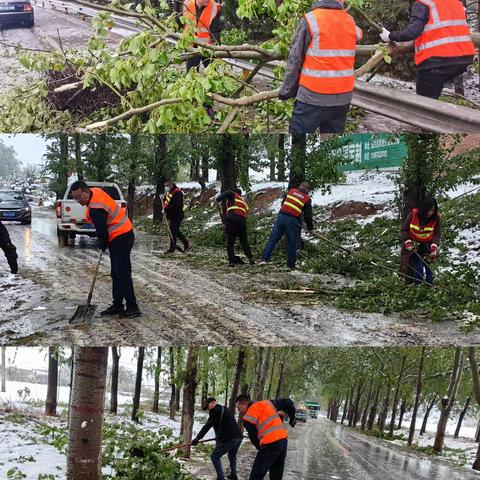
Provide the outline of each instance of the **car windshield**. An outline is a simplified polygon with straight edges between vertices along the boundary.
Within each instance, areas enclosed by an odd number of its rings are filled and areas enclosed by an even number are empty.
[[[24,195],[20,192],[7,191],[1,192],[0,190],[0,202],[5,201],[23,201],[24,199]]]

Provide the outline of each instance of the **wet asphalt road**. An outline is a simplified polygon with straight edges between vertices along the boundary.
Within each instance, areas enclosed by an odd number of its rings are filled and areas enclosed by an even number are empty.
[[[362,345],[465,344],[480,341],[480,333],[462,334],[456,322],[433,323],[426,319],[417,320],[385,315],[342,312],[320,304],[309,305],[299,298],[292,302],[285,296],[282,301],[265,298],[264,291],[281,287],[285,282],[309,279],[304,273],[279,271],[274,267],[255,267],[228,268],[222,255],[217,265],[205,267],[191,266],[210,252],[194,251],[187,260],[182,254],[165,257],[162,253],[167,247],[166,239],[138,233],[132,257],[134,285],[143,316],[135,319],[101,318],[98,312],[111,303],[111,286],[108,255],[103,260],[92,302],[99,306],[92,324],[72,325],[68,323],[78,304],[85,303],[97,256],[96,241],[88,237],[77,237],[73,246],[58,247],[54,210],[34,207],[32,226],[6,224],[19,253],[20,273],[15,276],[8,273],[5,259],[0,255],[0,289],[3,307],[0,313],[0,342],[9,344],[144,345],[196,344],[237,345],[242,344],[279,346],[284,345]]]
[[[288,443],[288,452],[283,480],[470,480],[479,479],[480,475],[466,469],[461,469],[423,455],[416,455],[362,434],[333,423],[324,418],[310,419],[305,424],[301,423],[292,428],[288,427],[289,438]],[[246,439],[239,450],[238,459],[239,480],[247,480],[257,451]],[[213,467],[208,463],[196,472],[197,479],[205,480],[212,478]],[[224,460],[224,465],[228,472],[228,462]]]

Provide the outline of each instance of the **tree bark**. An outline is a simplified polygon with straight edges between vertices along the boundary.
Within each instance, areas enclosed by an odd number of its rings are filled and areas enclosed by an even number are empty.
[[[163,213],[162,196],[164,195],[165,191],[164,183],[166,179],[164,174],[167,151],[167,138],[165,134],[155,135],[155,145],[154,168],[155,194],[153,202],[153,221],[156,223],[161,223],[163,219]]]
[[[111,385],[110,406],[110,413],[117,414],[118,406],[118,392],[119,370],[119,362],[120,356],[119,352],[118,347],[111,347],[112,357]]]
[[[424,345],[421,349],[421,353],[418,372],[417,377],[416,389],[416,393],[410,425],[408,441],[408,445],[412,445],[415,432],[417,415],[418,415],[418,410],[420,403],[421,396],[423,383],[423,371],[425,356],[425,348]]]
[[[176,394],[175,371],[175,366],[174,347],[169,347],[170,372],[170,381],[171,393],[169,405],[170,409],[170,419],[175,420],[176,410],[177,412],[176,403]]]
[[[478,405],[480,405],[480,378],[479,369],[476,356],[476,347],[469,347],[468,351],[468,355],[470,367],[472,375],[473,383],[473,389],[474,397]],[[476,470],[480,470],[480,443],[477,450],[476,457],[472,466],[472,468]],[[480,442],[480,421],[476,435],[476,441]],[[479,22],[480,20],[480,9],[479,11]]]
[[[72,480],[101,480],[101,456],[102,436],[108,353],[108,347],[76,347],[74,353],[74,364],[72,393],[69,412],[69,438],[67,454],[67,479]]]
[[[237,357],[235,375],[233,384],[232,388],[232,392],[229,403],[229,407],[231,411],[235,411],[235,401],[238,395],[241,380],[245,365],[246,351],[245,347],[239,347]]]
[[[298,188],[301,182],[305,181],[306,165],[306,134],[292,134],[292,143],[290,159],[289,188]]]
[[[191,442],[192,437],[194,412],[196,388],[197,386],[197,369],[199,349],[198,347],[189,347],[188,349],[185,374],[181,426],[182,434],[182,443],[186,444]],[[183,455],[186,458],[190,458],[191,446],[187,446],[182,449]]]
[[[78,180],[84,181],[84,171],[81,153],[81,138],[80,133],[75,133],[74,135],[75,153],[75,163],[77,176]]]
[[[371,380],[369,389],[366,401],[361,420],[361,430],[365,430],[368,414],[369,409],[374,386],[374,382],[375,381]]]
[[[134,215],[136,185],[138,170],[139,151],[140,145],[140,138],[138,134],[131,134],[130,139],[130,158],[129,173],[128,192],[127,196],[128,200],[127,211],[129,219],[133,219]]]
[[[381,414],[379,420],[379,430],[384,433],[386,420],[388,414],[390,399],[390,395],[391,385],[392,384],[388,383],[387,388],[386,396],[385,396]]]
[[[468,396],[464,406],[460,414],[459,418],[454,435],[455,439],[459,438],[459,435],[463,421],[464,417],[465,416],[469,406],[472,397]]]
[[[229,134],[225,134],[221,136],[221,147],[219,157],[219,167],[221,182],[221,191],[232,190],[236,189],[236,181],[235,174],[236,170],[235,163],[235,153],[232,136]]]
[[[57,404],[58,376],[58,347],[49,347],[48,376],[47,396],[46,400],[45,411],[45,415],[52,416],[56,416]]]
[[[395,426],[396,416],[398,405],[400,389],[403,379],[405,364],[407,358],[407,354],[402,357],[402,361],[400,371],[398,378],[397,383],[395,390],[393,403],[392,408],[392,414],[390,423],[389,434],[392,437],[394,432]]]
[[[285,134],[280,133],[278,139],[278,155],[277,170],[278,168],[277,177],[278,181],[282,182],[286,180],[286,165],[285,160],[286,156],[285,149]]]
[[[140,404],[141,389],[142,381],[143,368],[145,347],[139,347],[138,349],[137,368],[134,394],[133,401],[132,417],[132,421],[137,422],[139,421],[138,413]]]
[[[277,356],[275,351],[273,354],[273,358],[272,365],[270,369],[270,375],[266,398],[269,399],[271,398],[271,393],[273,385],[273,382],[276,364],[276,360]]]
[[[2,392],[6,392],[6,348],[5,346],[1,346],[1,364],[0,368],[1,368],[0,374],[1,378],[1,384],[0,391]]]
[[[454,362],[447,393],[441,400],[441,409],[439,421],[438,421],[436,434],[433,449],[436,453],[441,453],[444,445],[445,433],[449,415],[455,403],[463,371],[463,352],[460,346],[455,349]]]
[[[154,390],[152,410],[154,413],[158,413],[159,409],[159,393],[160,383],[161,363],[162,347],[157,347],[157,355],[155,372],[154,377]]]
[[[420,430],[419,435],[423,435],[425,433],[429,415],[431,411],[431,410],[435,404],[436,403],[438,394],[436,392],[431,398],[427,404],[427,407],[423,418],[422,425]]]
[[[284,375],[284,370],[286,358],[282,356],[282,359],[280,363],[278,379],[277,387],[275,397],[277,399],[281,398],[282,393],[283,389]]]
[[[367,423],[367,430],[370,431],[372,430],[374,425],[376,416],[377,414],[381,388],[379,384],[378,386],[375,395],[373,403],[370,409],[369,415]]]

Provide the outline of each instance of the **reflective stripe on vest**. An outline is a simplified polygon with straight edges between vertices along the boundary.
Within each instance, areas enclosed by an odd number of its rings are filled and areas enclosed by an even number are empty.
[[[282,213],[288,213],[297,217],[301,216],[303,209],[305,205],[310,199],[308,195],[295,188],[291,188],[288,192],[282,205],[280,211]]]
[[[239,194],[235,193],[234,204],[230,205],[228,201],[227,204],[227,212],[232,211],[237,215],[241,216],[246,218],[249,208],[249,206]]]
[[[339,10],[316,8],[305,15],[311,38],[304,61],[300,77],[299,84],[308,89],[317,93],[328,94],[338,94],[352,92],[354,84],[354,63],[357,38],[361,38],[361,30],[356,26],[352,17],[344,10]]]
[[[166,193],[165,195],[164,204],[164,208],[167,207],[167,209],[169,205],[173,196],[177,191],[183,193],[180,188],[179,188],[175,186],[172,191]]]
[[[455,57],[475,55],[475,48],[471,39],[469,27],[466,18],[464,7],[458,0],[417,0],[429,8],[429,18],[422,33],[415,41],[415,62],[417,65],[432,57]]]
[[[268,400],[264,400],[253,403],[249,408],[243,418],[243,420],[254,424],[257,428],[260,445],[264,445],[288,438],[288,434],[281,418],[272,402]]]
[[[93,223],[90,214],[90,209],[102,209],[107,212],[107,221],[108,241],[110,242],[115,238],[122,234],[127,233],[133,230],[133,225],[127,214],[126,209],[119,206],[112,197],[100,188],[94,187],[90,188],[92,196],[86,210],[86,218],[89,223]]]
[[[197,17],[196,12],[196,4],[195,0],[186,0],[183,4],[183,15],[193,20],[195,28],[195,38],[202,40],[210,44],[213,43],[210,32],[210,27],[214,19],[217,15],[221,7],[220,4],[212,0],[207,5],[202,11],[200,17]],[[186,23],[185,28],[189,27]]]
[[[421,226],[418,214],[418,209],[412,209],[412,216],[409,227],[410,237],[411,235],[412,239],[420,242],[429,242],[433,240],[434,231],[437,221],[431,221],[424,226]]]

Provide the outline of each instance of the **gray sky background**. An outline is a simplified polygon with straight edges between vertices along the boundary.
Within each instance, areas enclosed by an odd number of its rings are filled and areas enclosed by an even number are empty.
[[[43,154],[46,153],[46,141],[41,135],[31,134],[19,134],[15,135],[11,134],[0,134],[0,139],[5,145],[13,147],[17,154],[17,158],[22,162],[23,166],[40,164],[42,161]]]

